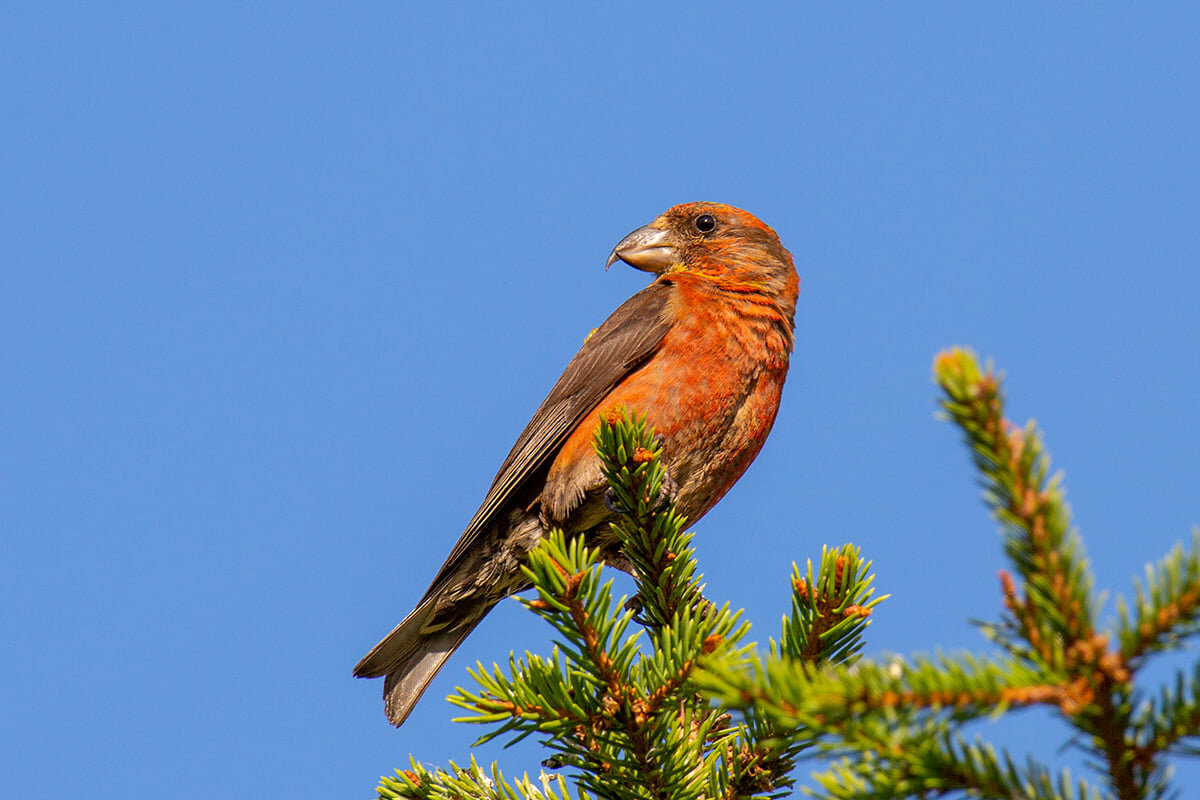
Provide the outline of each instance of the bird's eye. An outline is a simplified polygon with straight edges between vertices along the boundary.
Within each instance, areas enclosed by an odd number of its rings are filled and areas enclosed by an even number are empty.
[[[717,223],[716,219],[712,215],[705,214],[697,217],[694,221],[695,228],[701,233],[707,234],[715,230]]]

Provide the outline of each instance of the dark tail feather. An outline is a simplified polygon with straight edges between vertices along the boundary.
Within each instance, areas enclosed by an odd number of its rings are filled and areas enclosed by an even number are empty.
[[[405,721],[430,683],[456,649],[484,616],[480,614],[473,619],[454,620],[457,626],[424,631],[432,618],[434,604],[431,597],[420,604],[354,667],[355,677],[385,677],[383,693],[386,714],[390,722],[398,727]]]

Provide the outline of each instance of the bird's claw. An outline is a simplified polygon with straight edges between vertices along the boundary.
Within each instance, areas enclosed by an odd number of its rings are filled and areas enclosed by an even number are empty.
[[[678,486],[671,476],[669,471],[663,470],[663,480],[659,490],[655,510],[660,510],[674,503],[678,494]]]
[[[626,513],[626,509],[618,505],[616,501],[616,491],[611,487],[607,487],[603,494],[603,499],[605,506],[610,512],[622,514]]]
[[[645,607],[645,602],[639,593],[635,593],[624,602],[623,609],[628,612],[632,612],[634,622],[645,627],[660,627],[645,618],[642,613]],[[700,594],[696,594],[689,603],[700,618],[708,618],[717,612],[715,605]]]
[[[630,611],[636,614],[640,614],[644,607],[644,602],[640,595],[636,593],[626,600],[623,607],[625,611]]]
[[[675,502],[678,494],[678,486],[667,471],[663,471],[664,476],[652,508],[655,512],[660,511]],[[620,514],[630,513],[630,511],[618,503],[615,490],[610,486],[603,493],[603,501],[605,506],[610,512]]]
[[[634,622],[645,627],[651,627],[651,623],[642,614],[645,605],[640,593],[636,593],[626,600],[623,607],[625,611],[632,612],[632,618]]]

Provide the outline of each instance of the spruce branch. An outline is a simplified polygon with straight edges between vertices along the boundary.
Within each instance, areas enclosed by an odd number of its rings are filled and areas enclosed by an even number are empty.
[[[1152,654],[1175,649],[1200,627],[1200,533],[1187,551],[1178,546],[1137,585],[1134,611],[1120,605],[1120,622],[1112,632],[1098,628],[1091,576],[1079,535],[1072,527],[1060,476],[1050,476],[1050,461],[1036,425],[1015,426],[1005,418],[1000,379],[965,349],[941,353],[934,366],[945,416],[961,428],[984,488],[984,499],[1001,525],[1010,568],[1001,572],[1002,617],[983,631],[1004,648],[1000,657],[960,654],[862,660],[849,666],[823,662],[818,653],[837,614],[819,614],[818,586],[837,586],[837,577],[824,583],[794,574],[793,614],[767,660],[726,664],[720,656],[706,660],[703,684],[716,700],[771,729],[808,731],[807,753],[840,759],[817,777],[827,798],[882,798],[957,795],[1005,798],[1057,798],[1110,797],[1133,800],[1166,796],[1169,776],[1163,754],[1195,754],[1200,720],[1200,664],[1189,681],[1182,676],[1152,701],[1139,701],[1134,672]],[[1033,704],[1052,708],[1074,729],[1107,784],[1107,793],[1063,772],[1055,775],[1031,757],[1021,764],[1005,751],[963,738],[963,726]],[[853,657],[858,648],[835,651]],[[832,569],[823,558],[821,572]]]
[[[831,667],[815,670],[800,660],[786,656],[775,656],[767,660],[758,673],[728,667],[717,660],[706,662],[705,688],[730,707],[753,708],[774,718],[779,725],[792,728],[805,727],[820,731],[848,730],[859,724],[864,715],[883,712],[899,724],[924,726],[936,718],[960,722],[993,715],[1011,707],[1062,703],[1062,689],[1020,659],[995,660],[960,654],[860,661],[851,668]],[[829,743],[814,733],[815,741]]]
[[[620,560],[631,566],[642,600],[637,616],[612,596],[611,582],[602,581],[602,564],[613,552],[601,552],[555,529],[530,554],[524,573],[537,594],[521,602],[551,625],[557,642],[550,656],[510,657],[507,667],[478,665],[471,673],[477,686],[459,690],[449,699],[469,713],[460,720],[488,727],[480,742],[502,736],[514,741],[536,734],[554,754],[546,763],[556,769],[569,770],[581,792],[604,797],[655,798],[740,798],[786,789],[791,762],[778,757],[787,748],[760,742],[697,694],[694,679],[701,657],[717,655],[736,660],[748,658],[749,648],[741,643],[749,627],[738,614],[705,601],[684,519],[675,512],[667,478],[659,462],[660,447],[645,420],[617,415],[600,423],[596,446],[612,483],[611,506],[621,514],[612,531],[621,544]],[[482,775],[453,767],[448,773],[414,769],[385,785],[405,796],[422,796],[419,786],[478,785]]]
[[[1177,646],[1183,637],[1195,633],[1200,615],[1200,542],[1194,537],[1190,553],[1177,546],[1158,566],[1147,569],[1145,585],[1135,584],[1136,605],[1132,619],[1126,603],[1118,602],[1118,628],[1112,633],[1097,631],[1089,570],[1078,533],[1072,529],[1060,476],[1047,479],[1049,460],[1034,422],[1020,429],[1005,419],[1000,380],[989,365],[982,371],[974,353],[955,348],[940,354],[934,364],[935,379],[944,393],[943,412],[962,429],[985,489],[984,496],[1005,533],[1005,550],[1022,585],[1009,572],[1001,572],[1002,597],[1008,616],[998,625],[985,627],[985,632],[1012,653],[1058,679],[1061,697],[1059,709],[1068,722],[1085,735],[1088,748],[1097,756],[1111,788],[1118,798],[1158,797],[1168,790],[1162,755],[1174,742],[1191,735],[1196,696],[1186,697],[1183,691],[1163,694],[1160,707],[1134,714],[1138,693],[1133,681],[1135,671],[1148,654]]]
[[[1048,800],[1147,800],[1171,796],[1166,755],[1200,756],[1200,663],[1151,693],[1136,684],[1141,666],[1158,654],[1178,651],[1200,628],[1200,531],[1146,571],[1130,605],[1118,600],[1116,624],[1101,630],[1081,537],[1072,527],[1060,476],[1050,476],[1050,460],[1035,424],[1018,427],[1006,420],[1000,378],[967,350],[939,354],[934,366],[944,414],[961,428],[993,515],[1000,522],[1009,568],[1000,572],[1001,619],[980,627],[1001,649],[995,654],[945,653],[860,659],[864,635],[878,602],[869,563],[853,545],[823,549],[820,560],[791,572],[792,607],[765,656],[744,642],[749,627],[739,614],[705,600],[690,536],[673,507],[673,484],[659,463],[662,448],[645,421],[616,410],[602,420],[595,440],[618,519],[611,529],[619,551],[597,536],[603,552],[554,530],[531,552],[525,574],[537,593],[522,602],[551,626],[556,643],[549,656],[510,656],[507,665],[471,669],[475,688],[459,690],[450,700],[468,712],[462,720],[486,726],[482,741],[502,736],[513,742],[536,734],[553,755],[543,766],[567,773],[508,783],[494,766],[489,773],[475,763],[434,771],[416,763],[379,787],[386,798],[692,798],[696,800],[783,797],[801,758],[825,758],[811,794],[832,799],[967,797]],[[1053,709],[1092,757],[1103,787],[964,735],[965,727],[1031,705]],[[637,583],[637,603],[622,603],[601,576],[604,562],[630,569]]]
[[[594,439],[603,474],[610,486],[614,505],[625,513],[612,525],[622,543],[622,555],[629,561],[639,586],[639,593],[635,604],[645,625],[652,630],[669,625],[683,606],[703,602],[702,587],[698,582],[694,552],[690,546],[692,534],[682,531],[685,521],[675,512],[669,496],[667,476],[660,463],[661,443],[642,417],[627,416],[623,409],[612,409],[598,427]]]
[[[1184,638],[1200,630],[1200,529],[1194,529],[1190,548],[1186,552],[1181,544],[1177,544],[1166,557],[1153,566],[1146,566],[1144,582],[1135,580],[1135,598],[1132,620],[1127,603],[1118,597],[1119,634],[1122,656],[1135,669],[1148,654],[1178,647]]]
[[[1101,794],[1084,779],[1074,779],[1067,769],[1055,776],[1031,758],[1021,765],[1007,751],[979,741],[969,742],[958,736],[942,733],[934,736],[907,739],[904,746],[887,754],[867,754],[862,757],[840,759],[829,769],[815,776],[826,797],[838,800],[881,800],[885,798],[963,796],[1001,800],[1100,800]]]
[[[451,761],[447,770],[430,770],[412,759],[408,770],[397,771],[395,777],[383,776],[377,794],[385,800],[399,800],[403,798],[419,798],[423,800],[461,800],[466,797],[476,800],[590,800],[586,792],[572,793],[566,781],[560,776],[552,776],[542,772],[536,782],[526,774],[514,784],[507,782],[498,766],[493,765],[490,771],[485,771],[472,756],[468,767],[460,767]]]
[[[1070,524],[1071,519],[1060,475],[1048,477],[1050,459],[1043,446],[1041,436],[1033,422],[1021,429],[1005,419],[1001,379],[989,363],[983,371],[972,352],[957,348],[940,353],[934,363],[935,379],[945,395],[941,403],[944,415],[961,429],[984,487],[984,498],[1003,528],[1005,550],[1022,581],[1020,591],[1007,572],[1002,578],[1008,625],[990,630],[1001,644],[1023,655],[1025,647],[1016,643],[1008,631],[1015,632],[1043,664],[1054,662],[1057,640],[1068,645],[1094,638],[1095,622],[1091,592],[1092,580],[1081,540]]]
[[[1177,673],[1173,685],[1161,688],[1157,697],[1143,705],[1135,717],[1135,759],[1143,763],[1151,763],[1157,753],[1171,752],[1192,757],[1200,756],[1200,710],[1200,663],[1196,663],[1190,675]]]
[[[873,576],[869,572],[871,564],[863,559],[858,548],[848,544],[836,549],[823,547],[817,575],[814,579],[812,560],[808,560],[805,575],[794,563],[792,577],[792,614],[784,618],[779,643],[771,641],[771,652],[797,659],[801,664],[816,665],[832,662],[850,663],[862,648],[863,639],[873,608],[889,596],[874,597]]]

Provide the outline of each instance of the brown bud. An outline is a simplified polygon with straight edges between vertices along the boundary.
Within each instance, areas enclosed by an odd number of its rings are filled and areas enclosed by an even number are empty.
[[[636,725],[644,725],[648,717],[649,708],[646,702],[642,699],[638,699],[631,703],[631,711],[633,720]]]

